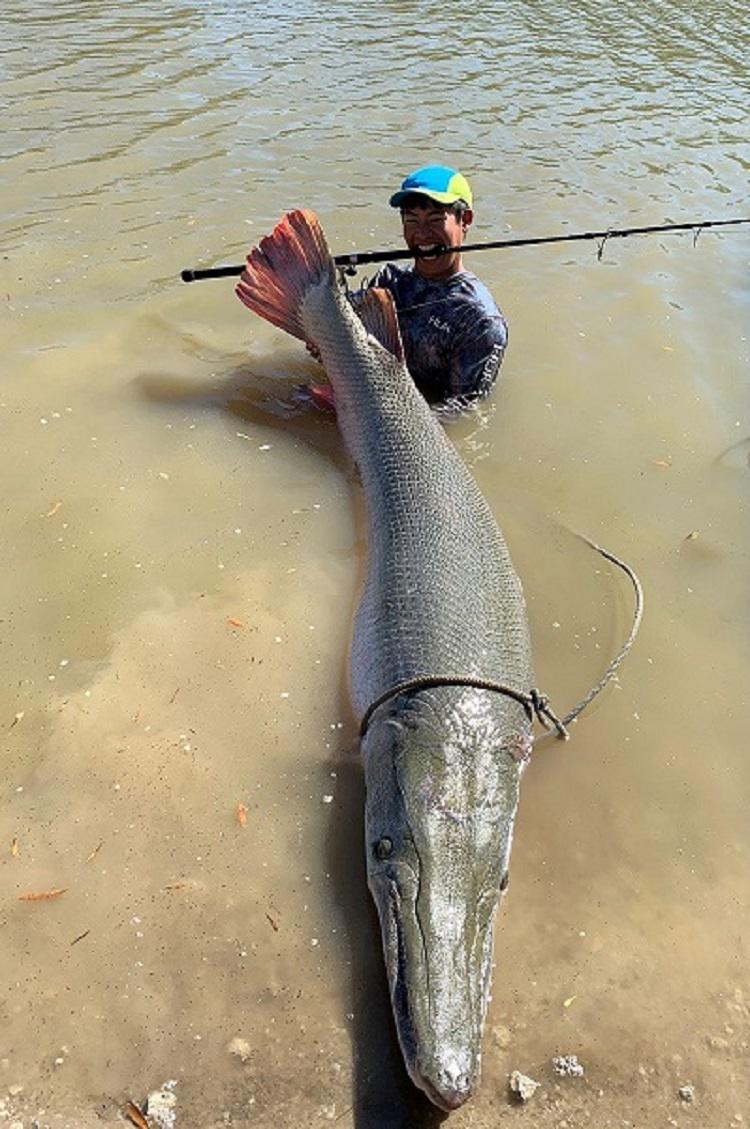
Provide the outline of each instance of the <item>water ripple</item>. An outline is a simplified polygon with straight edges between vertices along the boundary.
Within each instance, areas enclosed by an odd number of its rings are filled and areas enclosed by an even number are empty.
[[[245,212],[248,183],[253,187],[253,213],[260,218],[302,201],[332,208],[346,186],[346,203],[355,209],[387,193],[400,169],[444,157],[464,165],[475,174],[489,224],[516,216],[528,228],[552,206],[574,223],[597,207],[606,222],[634,211],[654,217],[703,205],[723,194],[728,206],[743,199],[750,147],[745,136],[748,38],[743,4],[708,2],[699,14],[682,0],[656,4],[625,0],[615,11],[592,0],[574,4],[519,0],[458,11],[430,1],[388,0],[376,10],[305,0],[291,12],[279,2],[240,10],[226,0],[217,2],[136,0],[124,11],[99,2],[66,0],[42,11],[28,0],[13,0],[6,8],[1,97],[6,112],[2,153],[7,184],[24,184],[28,191],[10,202],[14,239],[49,226],[67,207],[95,205],[137,215],[139,198],[162,193],[165,217],[197,213],[206,230]]]

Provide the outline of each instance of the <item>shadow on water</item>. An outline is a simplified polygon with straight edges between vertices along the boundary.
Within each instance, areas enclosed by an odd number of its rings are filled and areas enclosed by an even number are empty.
[[[333,878],[335,895],[347,939],[347,948],[351,956],[350,1006],[352,1039],[352,1117],[356,1129],[436,1129],[448,1115],[436,1109],[421,1092],[414,1087],[406,1073],[397,1040],[389,998],[377,916],[367,886],[364,852],[364,784],[361,763],[355,751],[344,760],[337,760],[335,767],[343,809],[330,824],[326,841],[326,865]]]
[[[352,1056],[351,1114],[356,1129],[437,1129],[449,1115],[437,1110],[408,1078],[398,1044],[390,1005],[377,915],[368,890],[364,854],[364,779],[355,739],[324,770],[336,770],[341,807],[328,829],[325,846],[325,865],[333,880],[334,894],[343,923],[350,959],[349,1012],[354,1016],[351,1022]],[[344,449],[333,415],[319,411],[289,382],[259,374],[242,362],[207,382],[156,373],[140,374],[135,383],[144,398],[154,403],[227,413],[234,418],[278,431],[303,442],[331,460],[345,475],[351,476],[351,462]]]
[[[346,476],[351,467],[351,461],[345,451],[332,412],[323,411],[313,404],[304,386],[276,376],[268,377],[241,363],[219,376],[201,381],[196,379],[155,372],[139,374],[134,382],[141,395],[151,403],[230,415],[238,420],[281,432],[287,436],[301,441],[326,457]]]

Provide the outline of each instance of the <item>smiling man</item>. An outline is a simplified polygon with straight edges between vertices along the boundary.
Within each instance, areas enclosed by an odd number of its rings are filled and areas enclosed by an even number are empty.
[[[463,266],[461,248],[473,219],[471,188],[464,175],[446,166],[427,166],[408,175],[390,199],[390,205],[400,210],[404,240],[416,258],[412,267],[389,264],[377,272],[366,287],[347,296],[356,311],[369,287],[388,289],[394,299],[408,368],[418,388],[432,405],[460,409],[487,395],[495,382],[506,349],[508,333],[505,319],[485,285]],[[299,389],[303,400],[311,399],[319,408],[334,408],[332,392],[329,385],[308,385]],[[308,351],[319,360],[319,351],[313,342],[308,342]]]
[[[507,343],[507,324],[486,286],[472,273],[464,268],[460,249],[473,219],[471,187],[463,174],[444,166],[427,166],[408,175],[390,199],[390,205],[400,210],[404,239],[409,249],[415,252],[415,265],[404,268],[390,263],[376,274],[369,285],[388,289],[394,298],[410,373],[421,392],[431,403],[467,404],[487,394],[495,382]]]

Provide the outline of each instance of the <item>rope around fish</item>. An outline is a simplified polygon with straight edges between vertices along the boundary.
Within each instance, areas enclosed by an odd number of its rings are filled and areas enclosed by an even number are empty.
[[[579,703],[561,719],[550,708],[548,697],[535,688],[525,692],[494,680],[459,675],[424,676],[402,681],[381,694],[365,711],[360,726],[360,738],[364,737],[372,716],[381,705],[400,694],[417,690],[445,686],[463,686],[497,692],[520,702],[525,708],[530,719],[536,718],[548,731],[555,730],[561,740],[569,740],[568,726],[614,678],[619,667],[634,643],[641,623],[644,601],[642,585],[635,571],[630,565],[582,534],[575,534],[588,545],[625,572],[631,581],[635,594],[635,606],[632,626],[627,639],[602,676]]]

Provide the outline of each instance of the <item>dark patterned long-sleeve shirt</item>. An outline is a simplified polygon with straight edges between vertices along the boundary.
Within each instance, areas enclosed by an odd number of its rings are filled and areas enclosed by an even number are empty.
[[[369,285],[387,289],[394,297],[408,368],[417,386],[428,401],[437,404],[453,400],[467,403],[488,394],[497,376],[507,343],[508,334],[506,321],[487,288],[472,272],[462,271],[444,281],[433,281],[423,278],[411,267],[404,268],[389,263],[378,272]],[[350,295],[355,309],[360,291]]]

